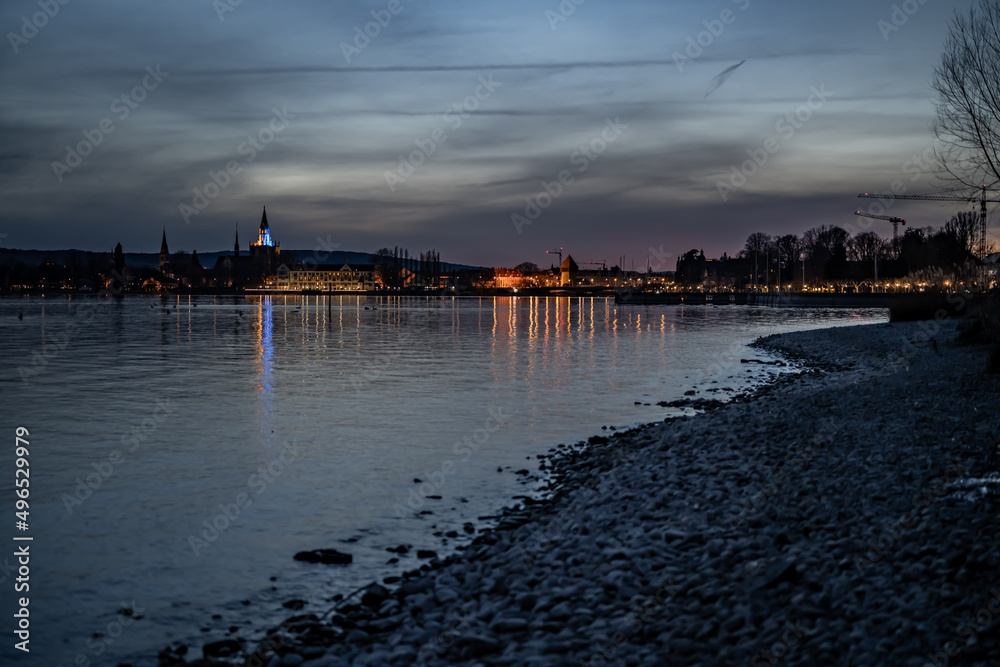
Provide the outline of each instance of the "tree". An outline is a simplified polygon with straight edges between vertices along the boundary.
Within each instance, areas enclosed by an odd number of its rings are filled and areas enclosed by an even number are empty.
[[[379,279],[383,288],[397,287],[400,280],[400,269],[398,259],[398,248],[396,252],[387,248],[382,248],[372,255],[371,259],[375,272]]]
[[[973,250],[978,239],[980,222],[978,214],[974,212],[964,211],[955,215],[945,224],[944,231],[953,234],[961,245],[964,251],[969,252]]]
[[[753,282],[755,286],[758,283],[759,273],[759,256],[765,253],[768,247],[771,243],[771,237],[767,234],[760,232],[756,232],[749,235],[746,242],[745,246],[748,256],[753,256],[754,260],[754,267]]]
[[[124,275],[125,263],[125,259],[121,243],[119,242],[114,249],[113,254],[114,271],[111,279],[112,290],[116,292],[125,288],[125,280]]]
[[[121,243],[119,241],[114,250],[113,255],[115,271],[120,275],[122,275],[125,267],[125,259]]]
[[[793,275],[794,266],[801,250],[801,243],[799,237],[794,234],[787,234],[776,239],[775,245],[778,258],[779,278],[782,271],[782,264],[789,269],[789,275]]]
[[[900,241],[900,248],[899,255],[906,272],[908,273],[925,268],[929,265],[929,253],[926,247],[927,243],[926,235],[924,230],[919,228],[911,228],[906,231]]]
[[[1000,65],[1000,0],[980,0],[966,12],[957,11],[952,19],[940,63],[935,69],[931,87],[937,92],[936,113],[933,129],[940,144],[935,150],[939,165],[954,183],[973,188],[1000,180]]]
[[[539,272],[539,267],[534,263],[529,261],[525,261],[515,267],[515,269],[520,270],[524,275],[528,275]]]
[[[846,268],[848,232],[837,226],[822,225],[806,231],[803,237],[803,245],[814,271],[820,279],[837,279],[842,277]]]
[[[868,231],[860,233],[849,239],[848,246],[849,258],[853,261],[872,263],[878,258],[881,258],[887,254],[889,243],[873,232]]]

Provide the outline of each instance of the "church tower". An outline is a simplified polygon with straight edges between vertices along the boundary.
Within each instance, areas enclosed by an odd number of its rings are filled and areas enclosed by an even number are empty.
[[[164,227],[159,256],[159,266],[162,272],[170,261],[170,257]]]
[[[276,243],[271,237],[269,225],[266,214],[266,207],[264,207],[256,241],[251,241],[250,246],[250,256],[265,256],[269,258],[280,253],[280,244]]]
[[[239,255],[239,251],[238,228],[238,224],[237,226],[234,247],[234,257],[238,257]]]

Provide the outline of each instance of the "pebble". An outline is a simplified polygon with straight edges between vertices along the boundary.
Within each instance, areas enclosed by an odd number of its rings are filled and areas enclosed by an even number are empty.
[[[553,473],[541,500],[508,510],[495,530],[477,535],[469,547],[406,576],[377,609],[354,603],[334,615],[345,634],[331,634],[329,655],[300,664],[321,666],[426,664],[503,665],[594,664],[623,665],[700,664],[769,664],[762,651],[782,651],[781,666],[891,664],[920,666],[952,640],[963,618],[990,603],[989,589],[1000,586],[1000,551],[993,547],[1000,511],[998,497],[943,491],[916,513],[917,520],[889,533],[914,507],[912,500],[927,489],[939,489],[952,464],[984,476],[982,443],[994,443],[999,424],[1000,379],[982,373],[986,349],[944,343],[955,323],[944,322],[938,351],[903,343],[921,332],[920,323],[847,327],[769,337],[755,345],[800,365],[800,372],[780,376],[753,395],[712,407],[705,413],[592,438],[584,446],[558,447],[545,458]],[[1000,636],[982,631],[955,661],[981,664],[1000,653]],[[304,655],[293,634],[285,650]],[[911,403],[919,401],[925,420],[918,420]]]

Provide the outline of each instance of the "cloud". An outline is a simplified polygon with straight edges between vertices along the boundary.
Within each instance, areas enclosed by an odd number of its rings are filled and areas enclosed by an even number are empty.
[[[713,78],[709,90],[705,93],[704,97],[708,97],[713,92],[717,89],[731,76],[734,71],[746,62],[745,58],[738,63],[727,68]]]

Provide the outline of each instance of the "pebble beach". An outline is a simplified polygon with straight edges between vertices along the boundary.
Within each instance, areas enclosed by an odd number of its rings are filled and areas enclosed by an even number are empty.
[[[986,347],[957,342],[955,321],[868,325],[783,334],[755,342],[801,367],[764,388],[700,413],[562,446],[544,456],[547,485],[503,511],[498,524],[447,558],[418,561],[405,577],[373,584],[325,609],[300,609],[263,641],[233,639],[205,648],[205,658],[174,646],[160,654],[160,664],[345,666],[350,665],[877,665],[1000,665],[1000,552],[995,450],[998,441],[1000,377],[985,373]]]

